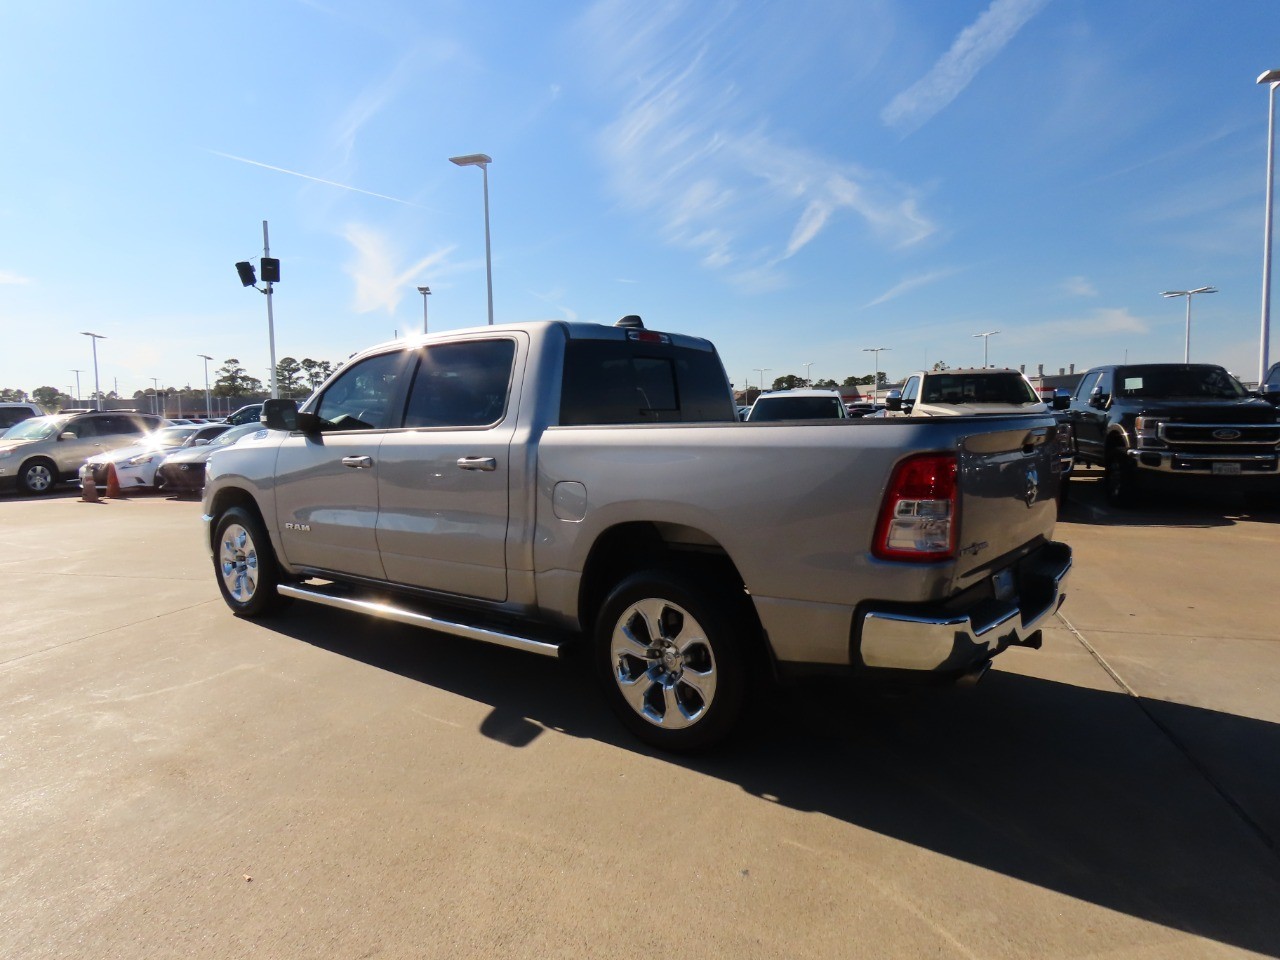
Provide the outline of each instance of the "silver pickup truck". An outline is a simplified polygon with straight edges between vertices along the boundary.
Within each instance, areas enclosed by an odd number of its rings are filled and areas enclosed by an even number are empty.
[[[614,710],[635,735],[663,749],[708,747],[733,730],[751,695],[775,680],[814,672],[975,678],[1008,646],[1040,646],[1040,626],[1061,604],[1072,554],[1051,536],[1056,517],[1055,424],[1049,415],[972,418],[739,422],[720,358],[707,340],[646,329],[630,316],[614,326],[550,322],[491,326],[384,344],[352,357],[299,409],[290,401],[267,401],[262,430],[210,458],[204,495],[206,536],[222,595],[237,616],[263,617],[295,598],[550,656],[585,645]]]

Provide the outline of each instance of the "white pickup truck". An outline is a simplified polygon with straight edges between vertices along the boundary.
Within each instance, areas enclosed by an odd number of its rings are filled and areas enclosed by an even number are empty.
[[[814,672],[976,677],[1008,646],[1039,646],[1042,622],[1061,604],[1072,557],[1068,547],[1051,539],[1056,514],[1053,417],[750,423],[738,422],[722,363],[706,340],[650,330],[632,316],[614,326],[553,322],[491,326],[384,344],[354,356],[299,409],[290,401],[267,401],[261,432],[211,456],[203,507],[217,583],[232,612],[250,618],[271,614],[291,597],[550,656],[585,645],[614,710],[635,735],[666,750],[706,748],[733,730],[756,683]]]

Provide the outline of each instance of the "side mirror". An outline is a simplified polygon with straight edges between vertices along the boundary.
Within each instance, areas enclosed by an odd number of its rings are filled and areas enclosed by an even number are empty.
[[[1276,405],[1280,405],[1280,384],[1270,383],[1265,383],[1260,386],[1258,393],[1264,400]]]
[[[210,440],[206,438],[200,438],[193,441],[192,446],[203,446],[209,444]]]
[[[57,437],[58,441],[74,440],[78,439],[78,435],[71,431],[67,431],[62,433]]]
[[[893,390],[888,393],[885,399],[885,409],[893,411],[901,411],[903,408],[903,403],[900,391]]]
[[[1052,410],[1064,410],[1068,409],[1071,399],[1071,395],[1065,390],[1059,389],[1054,392],[1051,403]]]
[[[1099,388],[1095,387],[1091,393],[1088,401],[1089,405],[1098,408],[1104,408],[1109,399],[1109,395],[1103,394]]]
[[[291,432],[300,429],[298,421],[299,416],[296,401],[289,399],[267,399],[263,405],[260,420],[269,429],[280,430]]]

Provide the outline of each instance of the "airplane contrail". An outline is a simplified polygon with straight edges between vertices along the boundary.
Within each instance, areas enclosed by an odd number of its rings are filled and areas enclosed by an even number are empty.
[[[409,201],[316,177],[303,173],[210,149],[213,154],[221,157],[324,184],[413,207],[421,206]]]

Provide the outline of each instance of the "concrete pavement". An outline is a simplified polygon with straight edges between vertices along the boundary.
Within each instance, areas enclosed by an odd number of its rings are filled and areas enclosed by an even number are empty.
[[[1280,700],[1273,580],[1280,516],[1239,513],[1234,505],[1162,505],[1145,514],[1112,515],[1085,476],[1058,529],[1078,553],[1072,592],[1040,651],[1012,650],[975,690],[845,692],[809,687],[785,695],[758,724],[755,736],[710,757],[677,760],[645,751],[621,731],[578,667],[297,604],[271,623],[243,623],[225,610],[199,542],[199,504],[149,496],[87,505],[66,494],[47,499],[0,498],[0,880],[0,957],[88,957],[769,957],[1280,957]]]

